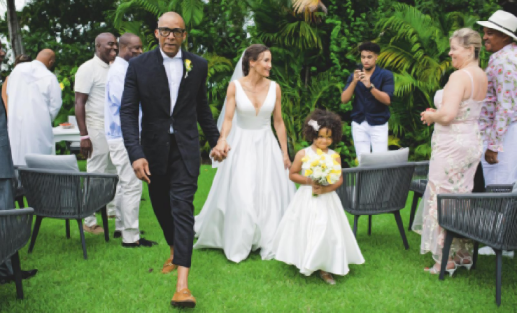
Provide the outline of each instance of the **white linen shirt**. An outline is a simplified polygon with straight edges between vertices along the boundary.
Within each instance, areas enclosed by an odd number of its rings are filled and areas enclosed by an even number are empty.
[[[80,66],[75,77],[75,87],[73,91],[89,95],[85,107],[87,129],[92,128],[100,130],[104,130],[104,118],[105,96],[105,92],[106,80],[109,69],[109,65],[96,56],[93,57],[93,58],[87,61]]]
[[[172,58],[166,55],[160,47],[160,49],[163,59],[163,64],[167,75],[170,92],[170,97],[171,101],[170,108],[170,115],[172,115],[175,106],[177,101],[179,89],[183,74],[183,68],[182,53],[181,48],[176,55]],[[172,124],[170,128],[170,134],[174,133]]]

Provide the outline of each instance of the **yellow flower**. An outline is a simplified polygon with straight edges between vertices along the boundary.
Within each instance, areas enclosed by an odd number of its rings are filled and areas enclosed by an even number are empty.
[[[339,154],[335,153],[330,156],[335,159],[335,158],[339,158]]]
[[[326,163],[322,162],[321,165],[322,168],[325,169],[327,168]]]
[[[333,161],[334,165],[340,165],[340,163],[335,160]]]
[[[327,177],[326,175],[326,179],[329,184],[331,184],[331,178],[329,174]]]
[[[64,90],[65,87],[63,83],[62,82],[58,85],[60,85],[61,90]]]
[[[192,63],[190,59],[186,59],[185,62],[185,67],[187,72],[190,72],[192,69]]]
[[[313,161],[310,165],[311,167],[315,167],[315,166],[319,165],[319,160],[317,160]]]
[[[308,158],[310,157],[306,156],[300,160],[304,163],[308,161],[310,159]]]
[[[316,151],[317,155],[322,155],[323,153],[321,149],[317,149]]]
[[[333,170],[329,173],[336,174],[341,174],[341,170]]]
[[[311,170],[306,170],[304,176],[308,176],[312,174],[314,172]]]

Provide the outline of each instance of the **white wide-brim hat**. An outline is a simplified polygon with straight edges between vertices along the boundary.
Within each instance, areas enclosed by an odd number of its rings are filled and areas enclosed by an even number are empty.
[[[517,36],[515,33],[517,30],[517,17],[512,14],[502,10],[498,10],[490,17],[488,21],[477,21],[477,24],[481,25],[488,28],[496,30],[507,35],[511,37],[515,40],[517,40]]]

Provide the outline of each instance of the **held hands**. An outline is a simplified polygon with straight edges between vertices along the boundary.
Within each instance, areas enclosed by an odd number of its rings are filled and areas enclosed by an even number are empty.
[[[421,119],[422,123],[427,125],[428,126],[432,125],[434,122],[433,116],[436,111],[434,108],[427,108],[426,111],[422,112],[421,115]]]
[[[148,162],[145,158],[141,158],[133,162],[133,169],[138,179],[145,181],[149,184],[151,182],[149,177],[151,174],[149,170],[149,167]]]
[[[220,140],[219,138],[217,145],[213,148],[211,153],[210,156],[216,161],[221,162],[227,158],[227,155],[231,148],[226,141],[226,140],[221,138]]]
[[[485,153],[485,160],[490,164],[494,164],[498,163],[498,152],[495,152],[491,150],[487,149]]]
[[[84,139],[80,141],[80,150],[81,154],[87,158],[87,159],[91,158],[93,152],[91,140],[88,138],[89,139]]]

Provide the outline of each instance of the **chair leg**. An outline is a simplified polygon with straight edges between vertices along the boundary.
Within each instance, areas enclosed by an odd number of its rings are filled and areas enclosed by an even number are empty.
[[[399,229],[400,234],[402,238],[405,249],[407,250],[409,249],[409,245],[405,234],[405,230],[404,229],[402,220],[400,215],[400,211],[395,211],[394,214],[397,225]]]
[[[369,215],[368,226],[368,236],[371,236],[372,220],[372,215]]]
[[[473,256],[472,259],[472,265],[471,269],[476,269],[477,261],[478,256],[479,242],[474,242]]]
[[[22,196],[20,196],[15,199],[15,200],[18,204],[19,209],[20,208],[24,208],[25,207],[24,204],[24,197]]]
[[[408,231],[409,231],[413,230],[411,228],[413,224],[418,204],[419,197],[420,197],[418,193],[414,192],[412,204],[410,215],[410,218],[408,227]]]
[[[16,287],[17,295],[17,299],[22,299],[24,298],[22,282],[22,275],[20,261],[20,260],[18,252],[17,250],[13,256],[11,256],[11,261],[14,274]]]
[[[66,219],[66,238],[69,239],[70,239],[70,223],[69,219]]]
[[[446,236],[444,243],[444,247],[442,249],[442,253],[441,268],[439,277],[439,281],[444,279],[444,275],[446,271],[446,268],[449,256],[450,248],[452,244],[452,242],[454,238],[454,234],[452,232],[448,232],[447,231]]]
[[[496,300],[497,306],[501,306],[501,290],[502,270],[502,250],[496,250],[494,249],[496,253]]]
[[[101,214],[103,222],[103,226],[105,239],[106,242],[109,242],[109,227],[107,213],[107,209],[105,205],[101,210]]]
[[[354,215],[354,221],[353,232],[355,237],[356,237],[358,224],[359,215]]]
[[[32,253],[39,231],[41,223],[41,222],[43,218],[42,216],[36,216],[36,220],[33,231],[32,232],[32,236],[29,248],[28,253]]]
[[[77,219],[82,244],[83,254],[84,259],[87,260],[87,255],[85,239],[83,227],[82,223],[82,219]]]

